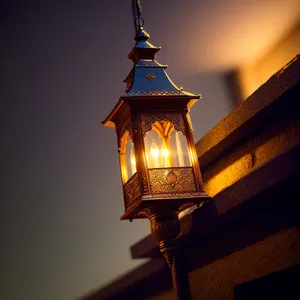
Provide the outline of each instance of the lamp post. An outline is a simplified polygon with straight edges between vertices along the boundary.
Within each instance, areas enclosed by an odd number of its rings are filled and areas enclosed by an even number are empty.
[[[157,241],[161,252],[172,269],[174,288],[178,299],[188,299],[188,285],[180,279],[182,275],[177,267],[180,263],[176,255],[177,241],[180,231],[180,223],[177,215],[182,211],[196,204],[198,205],[204,201],[210,199],[204,191],[199,164],[193,137],[193,130],[189,112],[193,104],[201,97],[177,87],[170,79],[165,71],[168,66],[159,64],[155,59],[155,54],[161,49],[149,43],[149,34],[143,30],[139,1],[136,6],[137,11],[135,45],[127,57],[133,61],[133,67],[126,79],[126,92],[120,99],[103,123],[106,126],[114,127],[117,134],[118,147],[125,206],[125,212],[120,220],[131,220],[139,218],[148,218],[150,222],[151,233]]]

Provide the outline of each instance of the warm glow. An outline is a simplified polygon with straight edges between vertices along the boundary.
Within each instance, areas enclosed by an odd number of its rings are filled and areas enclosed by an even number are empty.
[[[134,151],[133,145],[132,143],[131,148],[130,158],[131,166],[132,174],[136,173],[136,161]]]
[[[185,166],[183,154],[182,149],[181,140],[180,142],[179,132],[176,132],[176,136],[175,134],[176,139],[176,143],[177,153],[179,161],[179,166]]]
[[[151,148],[151,154],[153,158],[157,159],[159,156],[159,149],[157,145],[154,141],[152,141]]]
[[[145,154],[147,162],[148,169],[155,168],[184,167],[191,165],[188,153],[188,147],[187,143],[186,138],[181,132],[174,130],[174,126],[171,122],[165,121],[156,121],[152,126],[152,130],[148,132],[145,138]]]
[[[159,167],[159,163],[158,159],[159,155],[159,149],[157,145],[154,140],[153,140],[151,144],[151,154],[154,161],[154,165],[155,167]]]
[[[146,156],[148,161],[148,165],[150,163],[151,166],[156,168],[169,167],[170,167],[169,157],[171,153],[170,151],[165,143],[164,142],[159,150],[159,148],[155,141],[153,140],[151,144],[150,152],[151,154],[151,161],[149,161],[149,155]]]
[[[288,63],[295,57],[297,53],[300,53],[300,23],[298,26],[275,47],[266,55],[254,62],[245,64],[240,68],[239,73],[239,82],[243,98],[245,99],[249,96],[258,88],[263,84],[275,73],[283,67]]]
[[[246,1],[236,0],[219,0],[217,1],[194,1],[189,10],[185,11],[187,17],[184,23],[180,22],[177,24],[173,22],[173,26],[169,33],[168,37],[172,42],[174,39],[179,42],[174,46],[170,52],[174,59],[181,56],[183,50],[186,55],[184,61],[177,60],[175,66],[181,72],[195,72],[216,71],[228,70],[238,68],[246,62],[255,62],[265,55],[285,37],[299,21],[300,15],[300,0],[271,0],[267,1],[257,0]],[[176,5],[177,9],[173,12],[176,14],[181,7],[186,7],[183,0],[181,5]],[[167,16],[169,23],[174,17],[173,13]],[[168,45],[164,48],[169,49]]]
[[[163,167],[167,167],[171,166],[169,164],[169,158],[168,160],[169,155],[169,151],[166,145],[164,143],[161,148],[161,154],[163,162],[161,163],[165,166]]]
[[[161,149],[161,153],[163,157],[167,158],[169,154],[169,152],[165,145],[163,145]]]
[[[151,144],[151,147],[150,152],[152,157],[152,161],[149,161],[149,156],[147,155],[148,164],[151,163],[149,164],[153,166],[156,168],[166,167],[170,167],[169,157],[170,155],[170,151],[164,142],[162,145],[160,150],[159,148],[155,141],[153,140]]]
[[[121,175],[123,184],[124,184],[137,172],[136,167],[136,162],[134,149],[134,145],[131,140],[128,131],[126,131],[122,137],[121,139],[120,148],[120,159]]]

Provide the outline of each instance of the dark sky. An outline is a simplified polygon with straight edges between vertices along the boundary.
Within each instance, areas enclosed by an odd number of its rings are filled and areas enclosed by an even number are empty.
[[[1,268],[2,274],[0,298],[4,300],[59,300],[74,299],[110,281],[139,263],[130,259],[129,247],[149,233],[149,221],[120,222],[119,218],[124,211],[119,171],[115,131],[100,125],[125,89],[123,82],[132,66],[127,56],[133,45],[133,30],[130,0],[102,1],[24,2],[8,1],[1,4],[1,112],[2,141],[1,146],[2,169],[4,176],[1,201]],[[188,44],[180,30],[188,16],[188,8],[182,2],[192,5],[193,1],[145,1],[143,3],[146,30],[151,34],[153,44],[164,47],[158,55],[158,61],[169,65],[169,74],[173,81],[191,92],[203,94],[204,100],[195,105],[192,114],[196,141],[232,108],[219,72],[191,71],[186,65],[185,48]]]

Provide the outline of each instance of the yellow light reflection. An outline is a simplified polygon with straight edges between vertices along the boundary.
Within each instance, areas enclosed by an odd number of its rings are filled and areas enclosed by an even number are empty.
[[[132,174],[136,173],[136,161],[135,157],[133,144],[132,143],[131,148],[130,158],[131,166]]]
[[[159,149],[157,145],[154,140],[153,140],[151,144],[151,150],[150,150],[152,158],[153,158],[153,163],[154,167],[158,168],[159,166],[159,162],[158,158],[159,156]]]
[[[183,167],[191,164],[190,158],[188,155],[188,148],[185,136],[180,132],[174,130],[174,126],[171,122],[167,121],[156,121],[153,125],[151,131],[147,135],[145,139],[145,154],[147,162],[148,168],[160,168],[179,167]]]
[[[159,152],[161,152],[163,167],[168,167],[170,166],[169,161],[169,151],[165,143],[164,142],[161,148],[161,151]]]

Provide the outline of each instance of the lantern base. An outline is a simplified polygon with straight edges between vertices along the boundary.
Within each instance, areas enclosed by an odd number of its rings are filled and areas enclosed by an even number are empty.
[[[149,210],[148,214],[148,218],[150,222],[150,227],[152,236],[156,239],[159,245],[160,252],[162,253],[166,260],[167,264],[171,267],[173,262],[173,260],[177,247],[177,242],[176,240],[179,235],[180,231],[180,222],[178,216],[178,212],[174,211],[172,212],[168,212],[156,213],[154,208],[154,210]]]
[[[186,300],[190,299],[189,287],[186,270],[184,268],[184,263],[180,254],[177,239],[180,234],[180,221],[178,217],[179,212],[175,210],[171,210],[169,206],[163,206],[154,204],[144,211],[150,222],[151,233],[158,243],[160,251],[163,255],[167,263],[172,270],[172,278],[174,291],[178,300]]]
[[[154,205],[159,208],[160,207],[166,207],[170,210],[180,212],[195,205],[199,206],[206,201],[211,200],[211,197],[204,192],[199,193],[195,193],[192,195],[181,194],[183,195],[174,196],[168,195],[168,198],[166,198],[166,194],[162,195],[145,195],[137,199],[130,204],[126,209],[125,213],[121,216],[120,220],[131,220],[135,219],[148,218],[148,217],[145,211],[150,208]]]

